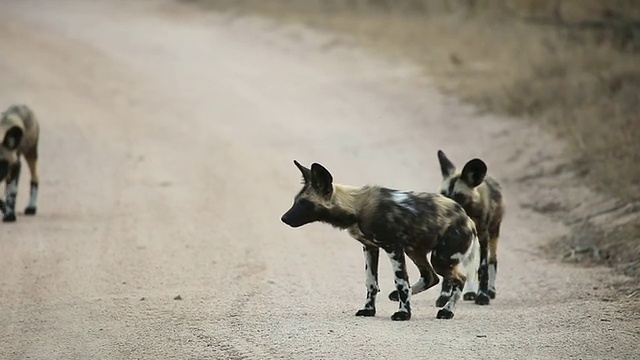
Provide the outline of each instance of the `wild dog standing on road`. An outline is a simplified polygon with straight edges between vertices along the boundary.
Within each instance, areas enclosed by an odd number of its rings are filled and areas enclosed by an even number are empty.
[[[444,196],[437,194],[402,191],[370,185],[356,187],[334,184],[332,175],[322,165],[315,163],[308,169],[294,160],[303,177],[303,188],[295,197],[293,205],[281,218],[284,223],[295,228],[310,223],[319,221],[347,231],[353,238],[362,243],[365,257],[365,273],[367,293],[364,308],[357,312],[355,316],[375,316],[376,311],[375,302],[378,291],[378,271],[379,249],[383,249],[389,256],[395,276],[395,296],[399,301],[399,310],[391,316],[391,320],[409,320],[411,316],[410,296],[434,287],[439,281],[436,273],[441,275],[452,288],[452,295],[447,303],[437,312],[437,318],[448,319],[453,317],[456,304],[461,295],[468,274],[475,275],[479,262],[479,244],[474,223],[466,214],[460,205]],[[404,256],[405,252],[419,269],[420,279],[410,287]],[[432,267],[427,258],[430,251]]]
[[[31,178],[29,203],[25,211],[25,215],[35,215],[37,210],[38,183],[39,184],[37,167],[39,134],[39,124],[34,114],[30,108],[24,105],[13,105],[0,114],[0,138],[3,139],[0,145],[0,182],[6,179],[6,203],[0,200],[0,209],[3,214],[3,222],[12,222],[16,220],[15,209],[21,165],[20,156],[24,156],[29,167]]]
[[[480,266],[478,273],[480,284],[478,291],[475,291],[476,284],[472,281],[467,282],[463,299],[468,300],[474,300],[477,305],[488,305],[496,295],[496,288],[495,284],[497,272],[497,247],[501,224],[504,214],[505,208],[500,186],[497,181],[487,175],[487,165],[481,160],[476,158],[467,162],[461,172],[457,172],[454,165],[441,150],[438,150],[438,157],[443,178],[440,188],[440,193],[458,202],[475,222],[479,236],[481,253],[480,258]],[[440,302],[447,301],[445,296]],[[443,292],[449,291],[443,288]]]

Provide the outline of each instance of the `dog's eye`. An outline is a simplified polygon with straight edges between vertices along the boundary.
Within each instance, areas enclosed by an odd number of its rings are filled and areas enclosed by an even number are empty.
[[[306,208],[313,208],[314,206],[314,204],[310,201],[309,200],[304,198],[301,198],[297,200],[298,204],[298,205],[303,207]]]

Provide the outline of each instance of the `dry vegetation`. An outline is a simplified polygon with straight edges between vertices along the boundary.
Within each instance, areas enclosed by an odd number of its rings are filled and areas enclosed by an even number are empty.
[[[567,157],[574,172],[592,188],[621,199],[627,204],[627,212],[640,212],[640,1],[625,0],[343,0],[184,0],[205,4],[218,10],[257,13],[339,31],[366,45],[381,51],[406,57],[422,65],[442,90],[476,105],[480,110],[503,114],[539,124],[567,143]],[[640,227],[635,216],[632,221],[604,231],[587,232],[600,235],[593,241],[598,256],[588,258],[611,265],[640,278]],[[572,236],[553,243],[552,248],[558,251],[580,242],[583,225]]]

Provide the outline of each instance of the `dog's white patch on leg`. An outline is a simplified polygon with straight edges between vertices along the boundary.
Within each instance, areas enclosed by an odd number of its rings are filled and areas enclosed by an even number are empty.
[[[496,288],[495,285],[497,270],[495,264],[489,264],[488,269],[488,279],[489,277],[488,284],[488,290],[491,291],[495,292]]]
[[[365,302],[364,309],[375,309],[375,301],[377,294],[379,291],[378,283],[374,274],[374,270],[370,261],[369,260],[369,253],[366,256],[366,262],[365,281],[365,285],[367,289],[367,298]]]
[[[441,297],[450,297],[452,293],[452,292],[450,287],[448,291],[441,291],[440,296]]]
[[[411,293],[411,289],[409,284],[406,280],[396,277],[395,274],[398,272],[404,271],[402,265],[399,261],[395,260],[396,254],[393,252],[388,253],[388,254],[392,267],[394,273],[394,282],[398,291],[399,303],[399,311],[409,312],[409,309],[407,309],[406,304],[410,302]],[[406,300],[404,303],[402,300],[401,292],[406,294]],[[401,256],[405,256],[402,253]]]
[[[452,259],[457,260],[462,267],[466,277],[467,277],[464,288],[463,293],[476,292],[478,287],[478,270],[480,263],[480,247],[478,238],[475,235],[472,240],[471,244],[465,253],[457,253],[451,256]]]
[[[451,297],[448,302],[447,302],[443,308],[451,312],[452,313],[454,313],[456,306],[457,303],[461,296],[461,292],[459,288],[457,288],[457,287],[453,289]]]
[[[372,291],[372,289],[375,289],[377,293],[378,291],[379,293],[379,288],[377,282],[373,273],[369,268],[366,272],[365,284],[367,288],[368,291]]]
[[[365,262],[365,285],[367,289],[367,294],[363,310],[370,310],[375,311],[375,302],[379,289],[376,278],[378,258],[378,252],[376,251],[371,252],[365,248],[364,250]]]
[[[447,302],[444,306],[443,309],[448,311],[452,313],[453,314],[455,310],[456,306],[457,303],[462,296],[462,289],[457,285],[453,285],[452,287],[451,296]],[[458,264],[457,266],[456,264],[456,272],[460,273],[462,269],[463,270],[466,270],[460,265],[462,264]]]
[[[476,279],[467,278],[467,280],[465,284],[463,292],[464,294],[471,293],[476,293],[478,288],[478,283]]]
[[[13,180],[7,184],[5,192],[6,194],[6,200],[5,204],[6,208],[6,212],[5,215],[9,215],[15,213],[15,206],[18,188],[16,180]]]
[[[28,204],[29,209],[30,208],[35,208],[37,205],[38,192],[38,188],[32,186],[30,192],[30,196]]]

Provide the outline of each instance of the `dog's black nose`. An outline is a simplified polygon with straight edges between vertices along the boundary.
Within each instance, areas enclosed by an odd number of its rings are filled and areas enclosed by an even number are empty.
[[[282,214],[281,220],[283,223],[288,224],[288,219],[285,213],[283,216]]]

